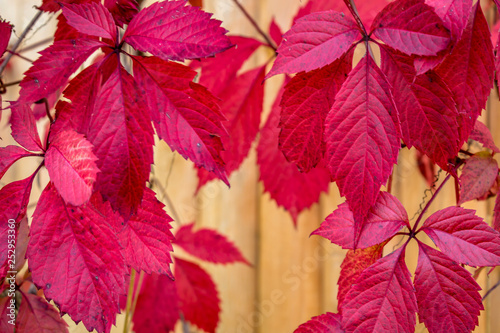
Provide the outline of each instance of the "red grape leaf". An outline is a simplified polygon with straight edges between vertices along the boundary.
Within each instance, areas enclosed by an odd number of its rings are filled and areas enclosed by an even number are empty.
[[[391,94],[391,88],[384,75],[377,66],[370,55],[366,55],[354,68],[337,94],[333,107],[326,119],[325,128],[326,154],[329,168],[333,179],[337,181],[341,194],[345,196],[354,215],[355,219],[364,217],[375,202],[381,185],[386,182],[397,159],[400,143],[397,130],[391,117],[396,111]]]
[[[119,310],[119,296],[125,293],[125,276],[128,272],[121,254],[118,240],[109,223],[117,218],[108,203],[104,203],[97,191],[86,205],[78,207],[66,205],[53,186],[49,183],[42,193],[34,213],[31,228],[31,236],[27,254],[34,284],[43,289],[46,297],[53,300],[59,307],[62,313],[68,313],[75,322],[82,321],[89,331],[95,329],[99,332],[109,332]]]
[[[444,26],[442,21],[435,12],[433,8],[426,4],[424,0],[398,0],[389,4],[377,15],[372,24],[373,35],[378,38],[391,47],[410,55],[429,56],[437,55],[438,52],[445,49],[450,42],[450,35],[448,30]]]
[[[192,59],[212,56],[227,49],[232,46],[229,38],[225,36],[226,30],[220,27],[221,22],[211,18],[211,14],[204,12],[197,7],[185,6],[186,1],[169,1],[155,3],[139,12],[131,21],[122,39],[138,50],[148,52],[164,60],[171,60],[182,61],[186,59]]]
[[[500,153],[500,148],[498,148],[495,144],[492,136],[490,131],[487,126],[478,120],[475,123],[474,128],[471,133],[470,135],[470,139],[472,139],[480,143],[486,148],[490,149],[494,152],[496,153]]]
[[[487,152],[479,152],[465,161],[465,165],[462,171],[462,173],[459,179],[461,184],[460,191],[460,198],[458,205],[462,204],[465,202],[483,197],[490,189],[494,184],[499,173],[498,162]]]
[[[352,43],[360,37],[360,31],[358,26],[351,18],[347,17],[342,13],[331,11],[324,11],[326,12],[313,13],[298,19],[289,31],[284,34],[282,42],[277,51],[278,55],[271,70],[267,75],[266,78],[283,73],[289,74],[321,68],[333,62],[350,49]]]
[[[269,35],[276,44],[276,45],[280,45],[281,41],[282,43],[282,38],[283,34],[280,28],[273,17],[273,18],[271,21],[269,29]]]
[[[112,205],[116,209],[126,218],[133,214],[141,202],[145,185],[149,178],[150,170],[150,165],[153,161],[153,131],[148,113],[144,112],[146,108],[142,98],[147,94],[138,88],[134,78],[121,67],[118,67],[102,87],[96,99],[96,103],[89,128],[86,136],[95,147],[94,152],[98,158],[97,166],[101,171],[97,176],[95,186]]]
[[[237,170],[247,155],[256,136],[259,130],[264,94],[264,83],[265,65],[246,72],[237,77],[219,96],[222,100],[221,105],[221,109],[227,119],[224,124],[230,136],[224,142],[224,150],[221,155],[226,165],[226,171],[228,175]],[[198,188],[200,188],[207,182],[214,178],[214,174],[202,169],[198,169],[198,173],[199,179]]]
[[[6,147],[0,147],[0,179],[3,177],[13,163],[22,158],[29,156],[33,156],[33,154],[18,146],[11,145]]]
[[[117,25],[121,27],[125,24],[129,24],[133,18],[138,12],[139,6],[136,0],[104,0],[104,5],[111,13]]]
[[[176,258],[175,261],[175,271],[176,285],[179,299],[180,309],[184,315],[185,319],[200,328],[209,333],[214,333],[218,323],[220,310],[218,294],[215,285],[210,276],[200,267],[193,263]]]
[[[117,30],[111,13],[99,2],[91,2],[93,3],[73,4],[65,5],[62,9],[63,14],[67,20],[67,23],[81,33],[92,36],[100,37],[111,40],[115,43],[117,40]]]
[[[365,248],[381,243],[395,235],[402,227],[406,226],[410,228],[407,212],[397,198],[386,192],[380,192],[376,202],[371,208],[363,223],[357,244],[355,244],[355,218],[347,203],[342,204],[326,218],[319,228],[313,231],[311,235],[319,235],[329,240],[333,243],[341,246],[346,249]]]
[[[459,123],[460,138],[460,142],[467,140],[473,128],[477,118],[484,107],[493,84],[494,63],[493,52],[488,24],[478,3],[475,6],[472,11],[466,28],[463,33],[461,38],[454,47],[451,54],[445,58],[443,62],[436,68],[436,72],[441,76],[448,85],[454,96],[460,116],[458,119]]]
[[[475,211],[452,206],[432,214],[425,222],[421,230],[425,232],[444,253],[454,261],[472,266],[495,266],[500,265],[500,234],[489,226],[483,219],[475,215]]]
[[[222,124],[224,118],[217,104],[217,100],[203,87],[193,82],[196,72],[181,64],[166,61],[153,57],[137,58],[139,61],[134,64],[134,74],[136,79],[148,93],[144,95],[159,137],[167,142],[171,149],[178,151],[182,156],[191,160],[199,167],[203,167],[212,172],[227,183],[227,179],[224,168],[224,163],[220,155],[223,148],[222,138],[228,136]]]
[[[413,332],[415,328],[417,304],[410,273],[404,261],[405,245],[392,253],[380,259],[363,271],[346,295],[342,308],[342,323],[346,332]]]
[[[319,316],[313,317],[305,323],[300,325],[293,333],[315,333],[319,332],[324,333],[343,333],[344,331],[342,328],[341,323],[342,319],[341,315],[328,312]]]
[[[223,235],[214,230],[208,229],[200,229],[193,232],[194,223],[184,225],[175,233],[175,241],[174,243],[190,254],[202,260],[214,263],[226,264],[229,263],[241,262],[250,265],[250,264],[243,256],[238,248],[229,240]]]
[[[337,296],[338,304],[338,311],[342,314],[342,308],[346,295],[363,271],[373,264],[382,257],[385,243],[379,244],[364,249],[348,250],[344,259],[340,267],[341,269],[338,281],[338,292]]]
[[[138,298],[136,307],[132,319],[134,332],[139,333],[161,333],[174,331],[175,325],[179,318],[180,309],[179,308],[179,301],[177,293],[177,283],[165,275],[153,274],[145,276]]]
[[[467,25],[467,21],[469,17],[472,6],[472,0],[425,0],[426,4],[433,7],[435,12],[442,20],[444,25],[451,33],[453,40],[459,40],[464,30]]]
[[[11,34],[12,30],[12,27],[9,22],[2,20],[0,20],[0,57],[3,55],[6,50],[7,49]]]
[[[174,238],[170,230],[171,226],[169,224],[172,220],[163,209],[164,205],[156,199],[155,193],[146,187],[141,205],[138,208],[137,212],[123,227],[122,222],[116,226],[120,243],[123,247],[123,253],[126,264],[138,271],[142,270],[148,274],[154,273],[165,274],[172,277],[169,265],[172,261],[169,253],[173,250],[171,243]]]
[[[305,209],[309,207],[314,203],[318,202],[321,192],[327,192],[330,181],[330,174],[324,163],[324,161],[307,173],[300,172],[295,164],[287,161],[285,157],[278,147],[279,128],[278,127],[281,108],[279,106],[284,89],[285,82],[276,98],[264,127],[261,129],[259,143],[257,149],[257,156],[260,173],[260,179],[263,183],[265,192],[269,192],[272,199],[276,201],[279,206],[283,206],[290,214],[295,224],[297,223],[298,214]]]
[[[89,38],[90,37],[86,35],[81,33],[70,25],[68,24],[67,20],[63,14],[62,13],[58,15],[57,20],[58,21],[56,30],[54,34],[54,41],[57,41],[71,39],[85,38]]]
[[[76,133],[73,129],[58,131],[51,139],[49,148],[46,152],[45,157],[45,163],[50,177],[56,188],[66,203],[76,206],[80,206],[88,201],[92,194],[93,185],[96,179],[96,176],[99,171],[95,163],[97,159],[92,151],[93,146],[82,134]]]
[[[22,298],[20,304],[19,311],[16,320],[16,332],[21,333],[25,332],[28,333],[59,333],[68,332],[68,325],[61,317],[58,311],[42,297],[28,293],[21,292]]]
[[[28,104],[14,104],[11,108],[12,111],[10,120],[12,132],[12,137],[22,146],[28,150],[38,152],[42,152],[44,148],[41,142],[36,125],[36,121],[32,111]]]
[[[302,172],[308,172],[313,168],[323,159],[325,147],[323,136],[325,119],[333,104],[336,95],[352,69],[353,48],[343,56],[327,66],[308,72],[302,72],[293,77],[286,86],[281,101],[282,110],[279,126],[281,130],[279,134],[279,146],[287,160],[297,165]]]
[[[96,40],[80,38],[81,39],[62,40],[57,42],[40,52],[41,56],[35,61],[30,69],[26,72],[24,77],[20,84],[21,89],[18,103],[30,103],[48,96],[66,84],[71,74],[76,71],[87,58],[95,51],[99,48],[106,45],[102,42]]]
[[[449,170],[449,161],[454,159],[460,149],[457,119],[459,115],[451,93],[442,79],[433,72],[429,72],[415,77],[412,58],[387,47],[381,47],[382,69],[394,89],[392,90],[398,110],[399,118],[401,122],[401,134],[404,142],[410,148],[414,146],[429,157],[445,170]]]
[[[419,321],[424,323],[430,333],[447,332],[471,332],[478,323],[478,316],[483,307],[479,292],[480,288],[472,277],[470,273],[442,253],[424,244],[419,242],[419,257],[414,282],[418,305]]]
[[[77,3],[84,3],[97,2],[100,0],[42,0],[42,4],[39,8],[43,11],[50,12],[55,12],[61,9],[61,5]]]

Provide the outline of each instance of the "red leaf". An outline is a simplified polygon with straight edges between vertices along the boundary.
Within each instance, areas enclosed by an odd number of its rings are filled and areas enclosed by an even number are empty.
[[[22,146],[28,150],[38,152],[44,151],[37,129],[36,122],[32,111],[28,104],[14,104],[11,108],[12,112],[10,120],[13,138]]]
[[[451,35],[454,41],[459,40],[464,30],[467,25],[467,21],[469,17],[472,7],[472,0],[425,0],[425,3],[430,6],[432,6],[435,12],[442,20],[444,25],[447,29],[451,31]]]
[[[259,130],[260,121],[263,104],[264,90],[264,83],[265,65],[248,71],[237,77],[227,89],[222,92],[220,96],[221,100],[221,109],[228,120],[222,124],[227,128],[230,137],[225,141],[224,150],[221,155],[226,165],[226,171],[228,175],[237,170],[247,155],[254,140]],[[201,169],[198,169],[199,182],[198,189],[213,178],[213,174]]]
[[[299,326],[293,333],[315,333],[319,332],[324,333],[342,333],[345,331],[342,329],[341,322],[342,318],[341,315],[328,312],[319,316],[313,317],[307,322]]]
[[[406,211],[398,199],[387,192],[380,192],[376,202],[371,208],[363,223],[357,245],[355,242],[356,223],[353,214],[346,202],[342,204],[326,218],[319,228],[314,231],[311,235],[319,235],[329,240],[333,243],[341,246],[346,249],[365,248],[378,244],[394,236],[402,227],[406,226],[410,228],[408,217]]]
[[[16,332],[21,333],[25,332],[30,333],[46,333],[53,332],[51,333],[68,332],[68,325],[61,317],[58,311],[42,297],[27,293],[21,292],[22,297],[16,321]]]
[[[161,333],[174,331],[175,325],[179,318],[180,309],[179,308],[179,301],[177,293],[177,282],[175,282],[165,275],[153,274],[145,276],[132,319],[133,323],[133,328],[136,333]]]
[[[127,270],[122,257],[117,237],[108,223],[117,218],[108,204],[104,202],[96,192],[88,203],[79,207],[66,205],[50,182],[41,195],[34,213],[31,229],[31,237],[27,253],[34,282],[39,288],[43,288],[45,296],[49,299],[53,299],[63,313],[68,313],[75,322],[82,321],[89,331],[95,329],[99,332],[109,332],[119,310],[119,296],[125,293],[125,276]]]
[[[153,160],[153,132],[150,119],[142,99],[146,94],[138,89],[135,80],[122,67],[118,67],[102,87],[97,97],[95,106],[88,132],[86,136],[94,146],[94,153],[98,157],[97,166],[101,171],[97,176],[95,188],[100,191],[105,199],[109,200],[113,207],[121,212],[124,217],[128,219],[141,203],[145,185],[149,178],[151,164]]]
[[[149,274],[153,273],[165,274],[173,278],[169,265],[172,261],[169,253],[173,250],[171,243],[174,238],[170,230],[171,226],[169,224],[172,220],[163,209],[164,205],[157,200],[154,192],[148,188],[146,188],[141,204],[138,208],[137,212],[123,227],[122,222],[116,226],[120,243],[123,247],[123,253],[126,264],[138,271],[143,271]]]
[[[211,14],[204,12],[197,7],[185,6],[186,1],[168,1],[155,3],[139,12],[131,21],[122,39],[138,50],[148,52],[164,60],[171,60],[182,61],[186,59],[192,59],[212,56],[232,46],[227,36],[225,36],[226,30],[220,27],[221,22],[211,18]]]
[[[387,5],[377,16],[372,24],[373,35],[378,38],[391,47],[410,55],[431,56],[437,55],[438,52],[445,49],[450,42],[450,35],[448,30],[444,27],[441,19],[437,16],[432,7],[426,4],[424,0],[398,0]]]
[[[283,34],[280,28],[277,24],[273,16],[273,20],[272,18],[269,29],[269,34],[273,41],[278,45],[282,42],[282,38]]]
[[[135,16],[138,12],[139,8],[138,4],[136,0],[104,0],[104,5],[111,13],[117,25],[121,27],[125,24],[129,24],[130,22]]]
[[[0,315],[2,316],[2,320],[0,320],[0,328],[1,332],[6,333],[14,333],[15,326],[16,312],[16,302],[15,298],[7,297],[2,297],[0,300]]]
[[[372,246],[364,249],[348,250],[344,259],[340,267],[341,267],[340,275],[338,281],[338,292],[337,296],[338,304],[338,310],[341,314],[344,301],[347,294],[351,288],[352,285],[355,284],[358,278],[362,273],[366,269],[382,257],[385,243]]]
[[[4,176],[12,164],[23,157],[32,156],[33,154],[20,147],[11,145],[6,147],[0,147],[0,180]]]
[[[199,7],[203,7],[203,1],[201,0],[189,0],[189,2],[192,6]]]
[[[454,262],[442,253],[426,245],[419,242],[419,255],[417,268],[414,281],[418,306],[419,320],[424,323],[430,333],[447,332],[471,332],[478,323],[478,316],[483,307],[480,294],[478,293],[479,287],[469,272]]]
[[[269,192],[272,199],[276,201],[279,206],[282,206],[290,213],[295,224],[297,223],[298,214],[305,209],[309,207],[314,203],[318,202],[321,192],[327,192],[330,181],[330,174],[323,162],[311,170],[307,173],[300,172],[295,164],[288,162],[283,154],[278,147],[279,123],[279,116],[280,110],[279,103],[282,98],[284,88],[282,87],[276,98],[265,126],[261,129],[259,143],[257,149],[257,156],[260,172],[260,179],[263,183],[265,192]]]
[[[325,147],[323,136],[325,119],[333,104],[336,95],[352,68],[353,48],[344,55],[330,65],[306,73],[302,72],[293,77],[286,86],[281,101],[281,117],[279,125],[281,129],[279,136],[279,146],[287,160],[297,165],[302,172],[308,172],[313,168],[323,159]]]
[[[405,245],[389,255],[380,259],[362,273],[351,288],[345,298],[342,309],[342,323],[346,332],[413,332],[416,322],[415,313],[417,309],[417,304],[410,274],[404,260]]]
[[[42,0],[42,4],[39,8],[43,11],[50,12],[55,12],[61,9],[61,5],[77,3],[84,3],[97,2],[100,0]]]
[[[201,268],[197,265],[177,258],[175,260],[175,269],[176,285],[178,293],[180,308],[186,320],[197,326],[205,331],[209,333],[214,333],[218,323],[220,309],[219,305],[220,301],[217,292],[216,287],[210,276]]]
[[[497,194],[493,211],[494,211],[493,216],[493,220],[492,225],[495,230],[500,232],[500,195],[498,194]]]
[[[489,28],[480,6],[477,2],[475,7],[472,11],[467,26],[462,35],[462,37],[455,46],[451,54],[437,67],[436,71],[444,80],[447,83],[453,94],[460,114],[459,118],[460,142],[466,141],[474,127],[477,117],[480,115],[492,88],[494,68],[493,48],[491,42]]]
[[[496,153],[500,153],[500,148],[498,148],[495,144],[492,136],[488,127],[478,120],[475,123],[474,128],[471,133],[470,135],[470,139],[472,139],[480,143],[486,148],[490,149],[494,152]]]
[[[50,177],[56,188],[66,203],[76,206],[79,206],[85,203],[90,199],[96,176],[99,171],[95,163],[97,159],[92,150],[93,146],[84,136],[70,129],[60,131],[51,138],[50,146],[45,155],[45,163]]]
[[[0,20],[0,57],[3,55],[6,50],[7,49],[11,34],[12,30],[12,27],[9,22],[2,20]]]
[[[74,39],[70,40],[64,40],[58,41],[41,52],[41,57],[37,59],[26,73],[20,84],[21,89],[18,103],[30,103],[38,100],[42,98],[47,97],[65,84],[72,73],[76,71],[85,60],[95,51],[106,44],[96,40],[86,39]]]
[[[457,119],[459,115],[454,102],[452,95],[447,86],[439,76],[431,72],[415,77],[412,58],[406,56],[389,48],[381,47],[382,69],[394,89],[392,90],[398,110],[399,118],[401,122],[401,134],[406,145],[410,148],[414,146],[429,157],[445,170],[449,170],[449,161],[454,159],[460,149]]]
[[[461,175],[459,179],[461,184],[460,191],[460,198],[458,205],[462,204],[465,202],[483,197],[490,189],[494,184],[499,173],[498,162],[487,152],[480,152],[467,159]]]
[[[217,104],[217,100],[204,87],[192,82],[197,72],[181,64],[166,61],[152,57],[138,58],[139,61],[134,64],[134,74],[136,79],[147,93],[145,97],[159,137],[167,142],[172,150],[178,151],[182,156],[191,160],[198,166],[214,172],[218,177],[228,183],[224,168],[224,163],[220,155],[223,148],[222,137],[228,136],[221,122],[225,119]]]
[[[190,254],[202,260],[210,262],[223,264],[241,262],[250,265],[250,264],[242,255],[237,247],[223,235],[214,230],[206,229],[193,230],[194,223],[184,225],[175,233],[175,241],[174,243]]]
[[[500,265],[500,234],[494,230],[485,223],[482,218],[475,215],[475,211],[461,208],[462,207],[449,207],[433,214],[426,220],[421,230],[425,232],[448,257],[455,261],[472,266],[495,266]]]
[[[99,2],[97,3],[94,2],[90,3],[76,4],[72,5],[70,4],[64,6],[61,11],[66,18],[68,24],[80,32],[87,35],[105,38],[116,42],[117,34],[117,30],[110,12]]]
[[[325,127],[326,154],[329,168],[333,179],[337,181],[341,194],[345,195],[351,209],[354,213],[355,218],[364,217],[375,202],[381,185],[386,182],[392,171],[393,164],[396,163],[400,144],[398,133],[391,117],[396,111],[390,92],[391,88],[384,75],[376,65],[370,55],[365,55],[350,74],[338,93],[334,105],[326,120]]]
[[[324,11],[326,12],[313,13],[298,19],[289,31],[283,36],[283,40],[277,51],[278,55],[271,70],[267,75],[266,78],[283,73],[289,74],[321,68],[335,61],[350,48],[352,43],[360,37],[360,33],[359,28],[353,20],[347,17],[342,13],[331,11]]]
[[[436,166],[428,156],[424,154],[419,151],[416,152],[416,157],[418,166],[420,173],[426,181],[427,184],[430,189],[434,186],[436,179]]]

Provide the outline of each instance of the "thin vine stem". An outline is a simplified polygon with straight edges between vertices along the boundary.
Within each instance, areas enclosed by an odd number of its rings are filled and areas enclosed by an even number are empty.
[[[500,287],[500,279],[495,285],[490,288],[482,298],[482,301],[484,301],[488,295],[490,295],[499,285]]]
[[[362,31],[362,32],[365,38],[366,36],[367,38],[368,34],[360,18],[359,13],[357,9],[353,0],[344,0],[344,2],[346,5]]]

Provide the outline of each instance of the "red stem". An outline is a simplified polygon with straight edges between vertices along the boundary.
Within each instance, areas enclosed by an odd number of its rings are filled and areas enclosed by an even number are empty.
[[[367,38],[368,34],[362,22],[353,0],[344,0],[344,2],[348,8],[351,13],[353,17],[357,23],[362,32],[363,36]]]

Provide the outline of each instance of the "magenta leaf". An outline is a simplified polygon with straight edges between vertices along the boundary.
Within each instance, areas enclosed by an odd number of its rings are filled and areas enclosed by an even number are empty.
[[[346,296],[342,308],[342,325],[346,332],[413,332],[415,328],[417,304],[410,273],[404,261],[405,245],[392,253],[378,260],[361,274]]]
[[[194,223],[184,225],[175,233],[175,241],[174,243],[190,254],[198,258],[208,262],[224,264],[230,263],[241,262],[250,265],[248,261],[243,256],[237,247],[223,235],[214,230],[206,229],[200,229],[193,232]]]
[[[36,121],[29,105],[25,104],[14,104],[11,108],[12,111],[10,120],[13,138],[22,146],[26,149],[31,151],[40,152],[44,150],[44,148],[41,142],[36,125]]]
[[[451,31],[451,35],[454,40],[459,40],[464,30],[467,25],[467,21],[469,17],[472,7],[472,0],[425,0],[426,4],[433,7],[436,14],[442,19],[443,23],[447,29]]]
[[[497,194],[493,211],[493,220],[492,225],[495,230],[500,232],[500,195]]]
[[[111,13],[117,24],[121,27],[125,24],[129,24],[133,18],[138,12],[138,5],[137,0],[104,0],[104,5]]]
[[[33,153],[27,151],[23,148],[13,145],[5,147],[0,147],[0,179],[3,177],[13,163],[24,157],[33,156]]]
[[[500,148],[497,147],[494,141],[491,133],[487,126],[478,120],[475,123],[474,128],[471,133],[470,135],[470,139],[472,139],[480,143],[486,148],[490,149],[494,152],[496,153],[500,153]]]
[[[71,130],[64,130],[58,132],[51,138],[49,148],[45,155],[45,163],[51,179],[59,193],[66,203],[76,206],[80,206],[88,201],[92,194],[93,185],[96,179],[96,176],[99,171],[95,163],[97,159],[92,151],[93,146],[83,135]]]
[[[15,326],[11,323],[15,323],[16,314],[16,310],[15,299],[10,297],[2,297],[0,300],[0,314],[4,320],[0,320],[0,329],[2,333],[15,333]]]
[[[50,332],[57,333],[63,333],[68,332],[68,325],[61,317],[58,311],[42,297],[28,293],[21,292],[22,297],[18,313],[16,319],[16,332],[21,333],[46,333]]]
[[[269,34],[273,41],[278,45],[282,42],[282,38],[283,34],[280,28],[276,22],[274,18],[271,21],[269,29]]]
[[[297,165],[302,172],[308,172],[313,168],[323,159],[325,147],[323,136],[325,119],[333,104],[336,95],[352,68],[353,48],[343,56],[327,66],[306,73],[302,72],[293,77],[286,86],[281,101],[282,110],[279,126],[282,130],[279,134],[279,147],[288,160]]]
[[[220,310],[218,294],[215,285],[210,276],[200,267],[193,263],[176,258],[175,261],[175,270],[176,284],[180,305],[180,309],[184,315],[185,319],[200,328],[209,333],[214,333],[218,323]]]
[[[134,66],[134,74],[136,79],[147,93],[145,97],[155,126],[159,137],[167,142],[172,150],[178,151],[182,156],[191,160],[199,167],[203,167],[217,175],[217,177],[227,182],[223,161],[220,155],[223,148],[222,138],[228,135],[221,122],[225,119],[217,104],[218,100],[209,93],[205,88],[193,82],[196,72],[183,65],[151,57],[146,57],[138,59]]]
[[[478,323],[478,316],[483,307],[479,292],[480,288],[472,277],[470,273],[442,253],[426,245],[419,242],[419,258],[414,281],[418,306],[419,320],[424,323],[430,333],[447,332],[471,332]]]
[[[357,244],[355,244],[355,218],[347,203],[342,204],[326,218],[319,228],[313,231],[311,235],[319,235],[329,240],[333,243],[341,246],[346,249],[365,248],[381,243],[395,235],[402,227],[406,226],[410,228],[407,212],[397,198],[386,192],[380,192],[376,202],[371,208],[364,221],[362,227]]]
[[[147,187],[144,192],[142,202],[137,211],[123,227],[122,222],[115,226],[118,232],[118,236],[120,243],[123,247],[123,254],[125,259],[125,263],[138,271],[143,271],[149,274],[153,273],[164,274],[172,277],[169,265],[172,261],[170,254],[172,247],[173,236],[170,230],[171,226],[169,224],[172,220],[163,209],[164,205],[157,200],[154,192]]]
[[[92,3],[74,4],[63,5],[62,12],[66,19],[68,24],[80,32],[87,35],[105,38],[116,42],[117,34],[117,30],[112,16],[108,9],[99,2],[90,2]]]
[[[313,13],[298,19],[289,31],[283,36],[283,40],[277,51],[278,55],[271,70],[267,75],[266,78],[283,73],[289,74],[321,68],[333,62],[350,49],[352,43],[360,37],[360,32],[359,28],[354,21],[346,16],[342,13],[331,11],[324,11],[326,12]]]
[[[498,162],[487,152],[480,152],[467,159],[461,175],[459,179],[461,184],[460,189],[460,198],[458,205],[462,204],[465,202],[483,197],[490,189],[494,185],[499,173]]]
[[[314,317],[305,323],[300,325],[293,333],[314,333],[318,332],[325,333],[343,333],[344,331],[341,326],[342,316],[338,314],[327,312],[327,313]]]
[[[204,12],[197,7],[185,6],[186,1],[163,1],[155,3],[139,12],[131,21],[122,39],[138,50],[148,52],[164,60],[173,60],[182,61],[186,59],[192,59],[212,56],[233,46],[226,35],[226,30],[220,27],[221,22],[211,18],[211,14]]]
[[[421,230],[423,230],[446,255],[455,261],[472,266],[495,266],[500,265],[500,234],[489,226],[483,219],[475,215],[475,211],[466,209],[459,207],[449,207],[433,214],[426,220]]]
[[[25,72],[25,76],[20,84],[21,89],[18,103],[30,103],[49,96],[52,93],[66,84],[71,74],[76,71],[85,60],[95,51],[99,48],[106,45],[102,42],[96,40],[79,38],[81,39],[62,40],[55,43],[41,52],[41,57],[37,59],[29,70]]]
[[[79,207],[67,205],[50,183],[42,193],[33,216],[30,240],[27,255],[34,282],[39,288],[43,288],[45,296],[49,299],[53,299],[63,313],[68,313],[75,322],[82,321],[89,331],[95,329],[99,332],[109,332],[119,310],[119,296],[125,293],[125,283],[124,276],[128,273],[121,253],[117,237],[108,223],[118,218],[112,210],[109,204],[103,202],[99,193],[95,193],[88,203]]]
[[[384,75],[376,65],[370,55],[366,55],[355,67],[337,94],[334,105],[327,117],[325,125],[326,156],[329,168],[333,179],[337,181],[341,194],[345,196],[350,207],[356,219],[364,217],[375,202],[381,185],[385,183],[392,171],[393,165],[397,160],[400,143],[397,130],[391,117],[396,111],[390,92],[391,88]]]
[[[41,10],[48,12],[55,12],[59,10],[63,5],[67,4],[80,3],[84,3],[97,2],[100,0],[42,0],[42,4],[40,7]]]
[[[6,50],[7,49],[11,34],[12,30],[12,27],[9,22],[2,20],[0,20],[0,57],[3,55]]]
[[[318,201],[319,197],[322,192],[327,192],[330,181],[330,174],[323,161],[318,165],[307,173],[300,172],[295,164],[287,161],[285,157],[278,147],[279,127],[278,129],[280,108],[279,105],[284,90],[283,86],[277,96],[267,120],[260,132],[260,137],[257,149],[257,156],[260,173],[260,179],[263,183],[264,189],[278,205],[284,207],[290,214],[296,225],[299,213]]]

